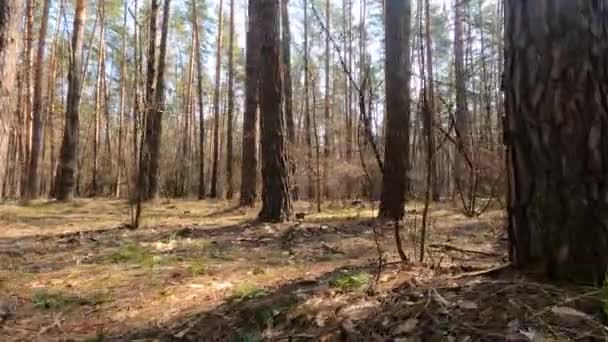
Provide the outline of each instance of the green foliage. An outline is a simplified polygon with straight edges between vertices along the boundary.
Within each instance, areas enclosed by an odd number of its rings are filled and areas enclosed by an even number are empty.
[[[359,289],[369,283],[370,278],[370,274],[363,272],[355,273],[347,272],[343,272],[343,273],[331,281],[330,280],[330,285],[334,288],[338,289],[341,291],[347,292]]]
[[[154,267],[154,266],[166,264],[174,260],[174,258],[152,254],[144,248],[135,244],[128,244],[123,246],[122,246],[115,252],[110,255],[110,262],[119,264],[121,263],[140,264],[147,267]]]
[[[243,283],[237,286],[235,290],[234,295],[236,297],[240,300],[246,300],[258,298],[266,296],[270,293],[266,290],[258,287],[254,284],[248,283]]]
[[[45,290],[40,290],[35,293],[32,297],[32,302],[36,308],[43,309],[58,309],[63,308],[67,306],[78,305],[83,305],[90,304],[90,301],[87,300],[78,296],[67,294],[60,292],[52,292]]]

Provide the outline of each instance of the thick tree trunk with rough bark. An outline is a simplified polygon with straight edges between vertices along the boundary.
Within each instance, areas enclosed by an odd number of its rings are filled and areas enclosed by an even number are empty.
[[[509,149],[510,194],[509,209],[511,256],[517,266],[528,268],[541,267],[550,276],[561,279],[600,284],[605,277],[608,264],[608,217],[607,213],[608,185],[608,89],[605,81],[608,77],[608,7],[604,1],[541,0],[531,1],[510,0],[505,3],[506,45],[504,84],[507,120],[505,136]]]
[[[409,92],[410,70],[410,41],[411,3],[407,0],[386,0],[385,25],[386,34],[385,41],[386,55],[385,68],[386,90],[386,116],[385,157],[379,217],[401,220],[404,215],[404,206],[406,191],[406,174],[409,158],[410,96]]]
[[[262,162],[262,174],[263,184],[262,199],[263,205],[258,217],[262,220],[277,222],[291,219],[292,212],[287,155],[285,120],[282,111],[282,99],[279,29],[279,0],[257,0],[254,7],[259,29],[262,34],[259,38],[261,44],[260,73],[260,94]]]
[[[470,130],[469,113],[467,101],[466,90],[465,60],[464,43],[464,11],[467,4],[468,0],[455,0],[454,17],[454,73],[456,89],[456,103],[455,124],[457,149],[455,158],[454,169],[454,180],[457,191],[464,192],[468,188],[467,183],[471,181],[468,177],[464,154],[469,153]]]
[[[21,5],[22,1],[16,0],[0,0],[0,108],[3,108],[0,112],[0,198],[4,196],[5,192],[4,186],[7,184],[5,177],[9,162],[9,139],[12,136],[15,106],[15,89],[18,49],[19,20],[21,19]]]
[[[256,9],[253,1],[249,1],[248,17],[246,43],[246,68],[245,91],[245,103],[243,123],[243,132],[240,200],[240,205],[245,206],[253,206],[257,197],[257,177],[258,159],[257,155],[258,147],[258,109],[259,79],[260,47],[260,33],[258,25],[257,27]]]
[[[64,131],[57,174],[55,198],[63,201],[72,199],[75,182],[75,176],[77,165],[77,158],[79,138],[79,110],[81,94],[81,81],[80,77],[82,48],[85,21],[86,17],[86,8],[84,0],[76,0],[71,47],[70,64],[68,75],[68,90]]]

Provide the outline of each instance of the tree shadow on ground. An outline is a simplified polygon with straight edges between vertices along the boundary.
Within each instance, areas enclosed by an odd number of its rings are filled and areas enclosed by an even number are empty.
[[[300,279],[247,298],[232,298],[214,309],[175,319],[162,326],[141,327],[124,335],[105,337],[107,341],[270,341],[395,341],[448,341],[528,341],[534,336],[534,340],[565,340],[604,341],[608,338],[601,322],[602,301],[596,290],[581,294],[581,288],[569,286],[560,287],[533,280],[511,269],[492,276],[454,279],[453,274],[437,274],[432,278],[416,282],[415,272],[427,270],[413,266],[399,266],[397,272],[411,273],[411,278],[389,287],[367,287],[351,292],[341,292],[331,288],[331,281],[345,272],[373,272],[377,265],[370,264],[365,266],[339,268],[313,279]],[[555,307],[564,308],[565,315],[555,314]]]

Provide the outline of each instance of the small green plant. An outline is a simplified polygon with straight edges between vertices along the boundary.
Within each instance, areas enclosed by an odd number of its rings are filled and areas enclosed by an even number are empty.
[[[175,258],[152,254],[144,248],[135,244],[129,244],[120,247],[117,251],[111,254],[109,258],[112,263],[123,263],[140,264],[147,267],[151,267],[159,265],[163,265],[175,260]]]
[[[91,304],[90,301],[85,299],[78,296],[63,293],[59,292],[51,292],[47,290],[40,290],[35,293],[32,297],[32,302],[35,307],[41,309],[57,309],[69,306],[76,305],[82,305]]]
[[[370,279],[370,275],[364,272],[356,273],[344,272],[334,279],[330,281],[330,285],[334,288],[341,290],[339,291],[347,292],[351,291],[356,290],[364,286],[368,283]]]
[[[238,286],[235,290],[235,296],[240,300],[246,300],[258,298],[266,296],[270,293],[266,290],[258,287],[254,284],[248,283],[243,283]]]
[[[203,258],[199,258],[199,259],[192,261],[192,263],[188,266],[188,270],[192,275],[193,277],[197,276],[204,275],[206,271],[206,266]]]

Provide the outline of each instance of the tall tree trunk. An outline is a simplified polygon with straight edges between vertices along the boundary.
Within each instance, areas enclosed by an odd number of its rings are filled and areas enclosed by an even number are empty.
[[[410,40],[411,5],[409,0],[386,0],[385,44],[386,54],[385,69],[386,91],[386,117],[387,123],[385,141],[385,157],[380,208],[379,216],[392,219],[397,221],[402,219],[404,215],[404,206],[406,191],[406,173],[409,161],[410,95],[409,91],[410,71]]]
[[[198,13],[198,9],[195,1],[193,1],[193,6],[194,20],[193,25],[195,32],[196,59],[197,77],[197,92],[199,116],[199,173],[198,177],[199,183],[198,194],[198,198],[201,199],[205,198],[205,131],[203,97],[203,63],[201,53],[201,37]]]
[[[456,110],[455,117],[456,143],[457,141],[454,169],[454,180],[457,191],[464,191],[467,189],[466,174],[467,169],[464,155],[469,153],[470,128],[469,115],[466,92],[466,88],[464,38],[464,32],[463,28],[464,22],[464,9],[468,0],[455,0],[454,21],[454,72],[456,88]]]
[[[312,142],[312,131],[311,124],[310,101],[309,96],[310,92],[309,79],[310,79],[309,62],[309,35],[308,6],[309,8],[308,0],[303,0],[304,8],[304,84],[304,117],[305,133],[306,155],[306,169],[308,174],[307,191],[308,200],[312,202],[314,199],[314,176]]]
[[[50,0],[44,0],[42,15],[39,32],[36,62],[34,69],[34,87],[32,113],[33,117],[32,126],[32,136],[28,172],[28,176],[26,184],[25,194],[27,198],[33,198],[38,196],[39,188],[39,174],[38,167],[42,148],[43,134],[43,130],[42,113],[43,109],[42,96],[42,82],[44,67],[44,59],[46,40],[46,36],[49,14]]]
[[[51,197],[54,193],[55,189],[54,179],[56,167],[55,136],[55,101],[57,72],[58,48],[60,29],[63,23],[62,21],[65,8],[64,0],[60,0],[59,14],[57,19],[51,53],[51,63],[48,81],[48,85],[47,118],[48,116],[47,124],[49,147],[49,151],[50,159],[47,182],[49,186],[48,193]]]
[[[253,206],[257,196],[257,177],[258,159],[257,155],[258,147],[258,108],[260,49],[259,40],[259,29],[257,26],[257,10],[253,1],[249,1],[246,44],[246,60],[245,101],[243,129],[241,180],[240,205],[245,206]]]
[[[226,137],[227,141],[226,154],[226,199],[232,199],[234,194],[234,187],[233,166],[234,162],[233,151],[233,129],[234,95],[234,55],[233,51],[234,45],[234,0],[230,0],[230,4],[228,56],[228,93],[227,118],[226,116],[227,124],[227,133]]]
[[[57,187],[55,197],[59,200],[64,201],[72,199],[73,195],[78,150],[79,136],[79,114],[81,81],[80,76],[82,45],[86,15],[86,8],[84,0],[76,0],[75,12],[71,45],[70,64],[68,75],[68,92],[66,108],[66,114],[64,131],[57,174],[56,187]]]
[[[291,36],[289,12],[288,6],[290,0],[282,0],[281,11],[282,34],[281,45],[282,71],[283,69],[283,98],[287,133],[290,169],[290,174],[292,181],[294,199],[297,199],[297,188],[295,176],[297,165],[294,151],[296,144],[296,138],[293,111],[293,94],[291,72]]]
[[[124,142],[124,122],[126,107],[127,74],[126,64],[127,60],[127,24],[128,2],[125,0],[123,12],[122,50],[120,64],[120,95],[118,129],[117,165],[115,191],[115,197],[121,197],[121,190],[123,170],[125,167],[125,158],[123,150]]]
[[[292,206],[290,194],[289,176],[285,135],[285,123],[281,108],[281,85],[279,27],[279,11],[278,0],[258,0],[253,7],[256,13],[257,29],[263,34],[258,35],[261,46],[260,71],[260,102],[261,124],[262,164],[262,174],[263,184],[262,199],[263,205],[258,217],[265,221],[281,221],[290,219],[292,214]]]
[[[509,202],[510,235],[513,261],[520,267],[533,268],[540,265],[550,277],[602,285],[608,265],[608,232],[606,228],[608,156],[608,106],[605,100],[608,96],[606,86],[608,55],[608,32],[604,29],[608,23],[608,7],[602,1],[538,0],[534,1],[509,1],[505,3],[505,85],[507,124],[505,137],[509,145],[511,198]]]
[[[25,47],[23,54],[23,77],[20,83],[23,90],[22,96],[16,100],[22,101],[22,122],[20,160],[20,179],[19,194],[24,197],[27,196],[27,186],[29,173],[28,172],[32,138],[32,78],[31,80],[32,68],[33,34],[33,21],[35,5],[35,0],[26,0],[26,18],[24,34]]]
[[[437,158],[434,128],[437,108],[436,104],[435,89],[434,67],[431,14],[430,16],[430,0],[425,0],[424,8],[425,14],[426,59],[427,85],[427,106],[428,110],[425,129],[427,136],[427,142],[428,146],[427,150],[432,152],[429,162],[430,176],[431,197],[433,201],[439,201],[440,197],[439,184],[438,180],[439,176],[437,169]]]
[[[331,11],[330,0],[326,0],[326,10],[325,17],[326,26],[325,49],[325,79],[324,110],[325,132],[324,139],[324,163],[323,167],[324,171],[323,184],[323,192],[326,197],[330,197],[330,192],[328,183],[329,177],[329,160],[331,157],[331,148],[332,130],[333,128],[331,120],[331,114],[330,110],[331,106],[330,99],[331,101],[330,92],[330,59],[331,53],[330,46],[331,24]]]
[[[216,49],[215,84],[213,92],[214,129],[213,140],[212,181],[211,182],[210,197],[213,198],[218,198],[218,180],[219,148],[220,110],[219,106],[220,96],[221,61],[222,57],[222,42],[223,20],[223,0],[219,0],[218,19]]]
[[[97,195],[98,191],[98,180],[100,157],[100,141],[101,119],[102,111],[105,106],[103,105],[104,99],[104,91],[103,82],[105,75],[103,74],[105,61],[105,0],[100,0],[98,3],[98,13],[100,24],[98,47],[97,52],[98,56],[97,65],[97,72],[95,99],[95,107],[93,145],[93,162],[92,177],[90,191],[93,196]]]
[[[0,108],[3,108],[0,112],[0,198],[4,197],[6,193],[6,189],[9,185],[7,181],[8,173],[8,168],[11,163],[9,159],[10,151],[10,139],[14,136],[13,131],[13,124],[15,112],[15,105],[16,74],[18,58],[19,42],[18,36],[19,32],[19,24],[21,17],[21,5],[22,1],[16,0],[0,0]]]

